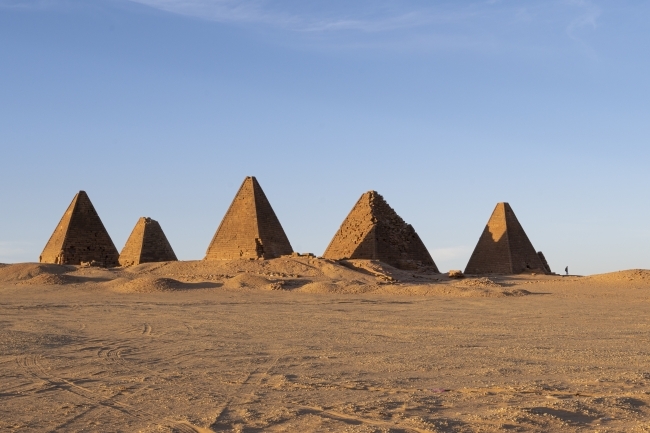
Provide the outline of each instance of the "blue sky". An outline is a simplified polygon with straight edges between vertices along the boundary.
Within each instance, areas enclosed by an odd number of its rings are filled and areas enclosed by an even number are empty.
[[[441,270],[463,269],[496,202],[509,201],[537,250],[543,250],[552,268],[586,274],[633,268],[650,268],[650,205],[647,200],[650,181],[650,32],[647,25],[650,3],[643,1],[552,0],[544,1],[331,1],[325,2],[221,0],[0,0],[0,262],[35,261],[75,192],[86,189],[119,250],[140,216],[150,216],[160,222],[180,259],[200,259],[244,176],[257,176],[296,250],[321,254],[358,197],[370,188],[379,191],[404,219],[415,227]]]

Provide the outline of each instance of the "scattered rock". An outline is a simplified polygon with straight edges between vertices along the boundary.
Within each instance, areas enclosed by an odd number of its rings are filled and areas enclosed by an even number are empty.
[[[448,274],[449,278],[453,278],[460,279],[465,278],[465,276],[462,271],[458,270],[450,270]]]

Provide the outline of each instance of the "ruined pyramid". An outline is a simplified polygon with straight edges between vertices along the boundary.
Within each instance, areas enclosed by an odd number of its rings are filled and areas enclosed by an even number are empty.
[[[157,221],[147,217],[141,217],[134,228],[119,256],[119,263],[123,266],[129,266],[152,262],[177,261],[177,258],[160,225]]]
[[[363,194],[344,221],[327,248],[322,257],[336,260],[345,259],[370,259],[379,260],[392,266],[403,269],[416,269],[421,266],[429,266],[438,273],[437,268],[427,249],[411,225],[405,223],[387,203],[380,194],[374,191],[370,191]]]
[[[40,262],[47,263],[79,265],[83,262],[95,262],[102,266],[108,267],[117,266],[119,254],[89,198],[85,191],[80,191],[75,196],[46,245],[39,259]]]
[[[465,270],[465,274],[514,274],[533,271],[540,273],[550,273],[550,269],[541,260],[540,255],[536,252],[509,204],[501,202],[497,204],[474,250]]]
[[[219,226],[207,250],[205,260],[222,260],[246,258],[251,259],[269,259],[291,254],[293,250],[285,233],[269,202],[255,177],[246,177]]]

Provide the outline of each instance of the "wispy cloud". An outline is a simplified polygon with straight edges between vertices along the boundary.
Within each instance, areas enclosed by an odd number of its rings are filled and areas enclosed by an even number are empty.
[[[566,29],[568,36],[576,42],[582,49],[586,55],[592,58],[596,58],[597,56],[596,50],[586,42],[581,32],[586,28],[594,30],[597,28],[598,23],[598,19],[602,13],[601,8],[588,0],[566,0],[568,5],[576,7],[578,9],[579,13],[569,24]]]
[[[466,49],[491,50],[495,47],[524,48],[549,44],[551,33],[565,28],[567,37],[577,42],[579,48],[590,57],[595,56],[595,50],[588,45],[584,29],[596,29],[602,11],[595,0],[534,0],[523,2],[516,0],[477,0],[458,2],[424,2],[416,0],[357,0],[353,2],[301,2],[277,0],[103,0],[107,2],[130,2],[174,14],[217,22],[264,27],[302,35],[302,42],[311,43],[315,40],[324,45],[331,43],[361,48],[436,49]],[[44,8],[58,5],[85,4],[80,0],[0,0],[0,8]]]
[[[387,7],[381,1],[362,7],[321,8],[317,10],[308,8],[282,7],[280,2],[272,2],[261,0],[126,0],[165,11],[219,22],[262,23],[289,30],[300,31],[319,31],[356,30],[366,32],[378,32],[429,25],[442,19],[449,19],[452,14],[430,8],[416,8],[405,6],[398,8]]]
[[[132,2],[141,4],[172,13],[215,21],[224,22],[263,23],[285,27],[298,24],[300,17],[292,13],[270,8],[262,0],[127,0]]]

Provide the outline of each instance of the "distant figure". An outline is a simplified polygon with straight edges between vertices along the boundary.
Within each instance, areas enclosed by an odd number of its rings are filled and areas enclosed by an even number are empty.
[[[565,269],[565,272],[567,276],[569,275],[568,272],[568,265]]]

